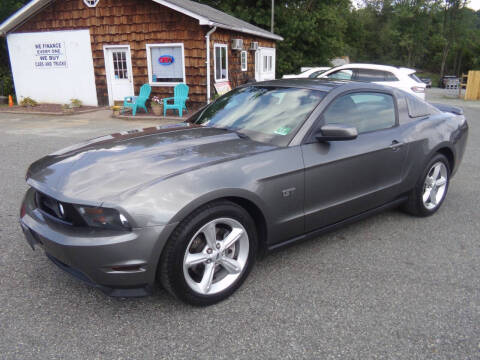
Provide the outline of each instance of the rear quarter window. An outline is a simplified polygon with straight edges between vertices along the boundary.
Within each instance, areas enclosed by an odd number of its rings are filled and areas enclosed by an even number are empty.
[[[391,82],[392,81],[399,81],[397,77],[392,73],[387,71],[386,73],[385,71],[385,81]]]
[[[385,73],[384,71],[368,69],[357,69],[357,79],[355,79],[359,81],[370,82],[381,82],[385,81]]]
[[[407,75],[416,82],[418,83],[422,83],[423,85],[423,81],[418,78],[414,73]]]
[[[413,118],[431,115],[432,114],[432,110],[430,106],[426,103],[422,101],[415,96],[408,94],[407,96],[406,94],[406,99],[408,110],[409,116]]]

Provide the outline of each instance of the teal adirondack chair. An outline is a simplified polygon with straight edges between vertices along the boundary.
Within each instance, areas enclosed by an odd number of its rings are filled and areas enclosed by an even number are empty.
[[[181,118],[183,115],[183,110],[187,111],[186,104],[186,100],[188,100],[188,96],[189,88],[187,85],[182,83],[175,86],[174,91],[174,97],[166,98],[163,99],[164,111],[164,117],[168,109],[177,109]],[[173,100],[173,104],[168,104],[169,100]]]
[[[148,113],[147,107],[146,106],[146,102],[148,99],[150,95],[151,91],[151,86],[147,84],[145,84],[141,87],[139,96],[135,96],[125,97],[123,106],[125,111],[128,108],[132,108],[132,115],[135,116],[137,111],[137,108],[141,108],[145,110],[146,113]]]

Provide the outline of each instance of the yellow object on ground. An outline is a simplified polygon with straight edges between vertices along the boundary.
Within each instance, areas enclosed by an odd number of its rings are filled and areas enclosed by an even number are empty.
[[[468,78],[465,96],[465,100],[480,100],[480,71],[469,71],[468,74]]]

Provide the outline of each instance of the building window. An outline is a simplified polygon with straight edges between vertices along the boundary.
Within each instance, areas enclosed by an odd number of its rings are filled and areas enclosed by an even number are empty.
[[[247,51],[241,51],[240,55],[241,57],[241,70],[243,71],[247,71]]]
[[[228,81],[228,65],[227,44],[215,44],[214,46],[215,54],[214,59],[215,77],[215,81]]]
[[[127,55],[127,54],[125,50],[120,50],[118,51],[113,51],[112,53],[114,72],[115,79],[128,79]]]
[[[100,0],[84,0],[84,3],[89,7],[96,7],[99,1]]]
[[[147,62],[148,68],[149,84],[153,86],[174,86],[180,83],[186,83],[185,71],[184,48],[183,43],[170,43],[168,44],[147,44]]]
[[[266,55],[264,56],[263,57],[263,72],[269,72],[273,71],[273,56],[271,55]]]

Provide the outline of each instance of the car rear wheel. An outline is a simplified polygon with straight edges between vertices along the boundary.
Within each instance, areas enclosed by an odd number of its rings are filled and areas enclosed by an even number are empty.
[[[180,223],[167,243],[161,257],[159,272],[159,278],[163,287],[176,297],[188,303],[201,306],[210,305],[223,300],[229,296],[240,286],[247,276],[255,260],[257,243],[254,223],[247,211],[241,207],[229,201],[217,201],[197,210]]]
[[[404,207],[405,211],[416,216],[429,216],[435,213],[441,206],[447,194],[449,184],[450,172],[449,163],[445,156],[441,154],[437,154],[429,162],[423,174],[410,194],[407,202]]]

